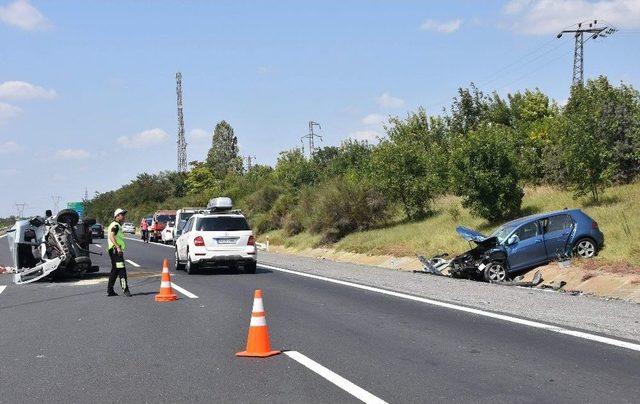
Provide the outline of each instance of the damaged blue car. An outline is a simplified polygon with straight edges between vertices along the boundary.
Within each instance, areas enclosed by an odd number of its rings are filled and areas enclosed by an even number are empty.
[[[518,272],[573,255],[584,258],[594,257],[604,247],[604,235],[599,229],[597,222],[578,209],[571,209],[538,214],[517,219],[504,224],[498,228],[489,236],[485,236],[476,231],[459,226],[455,229],[464,239],[477,244],[474,248],[454,258],[449,265],[450,276],[461,278],[482,279],[491,282],[499,282],[507,280],[511,273]]]

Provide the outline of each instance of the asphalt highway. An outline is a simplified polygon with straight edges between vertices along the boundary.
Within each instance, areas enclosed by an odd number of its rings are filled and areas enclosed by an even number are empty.
[[[102,271],[81,281],[43,282],[20,286],[12,284],[9,274],[0,275],[0,285],[6,285],[0,296],[0,402],[358,402],[358,391],[367,393],[369,402],[378,399],[393,403],[468,402],[636,402],[640,396],[640,352],[449,309],[259,267],[258,274],[250,275],[227,270],[193,275],[174,271],[172,247],[129,240],[126,255],[133,297],[106,297],[107,256],[93,258]],[[254,289],[262,289],[273,348],[296,351],[334,373],[327,378],[285,354],[265,359],[236,358],[235,353],[245,348]],[[179,293],[179,301],[167,303],[155,303],[153,296],[159,290],[162,259],[170,259],[173,282],[190,295]],[[6,239],[0,239],[0,265],[10,264]],[[104,239],[91,248],[95,251],[104,251]]]

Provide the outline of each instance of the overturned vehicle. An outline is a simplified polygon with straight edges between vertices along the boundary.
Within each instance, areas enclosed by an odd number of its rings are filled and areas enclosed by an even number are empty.
[[[593,258],[604,245],[604,237],[596,222],[579,209],[573,209],[545,213],[525,217],[506,223],[498,228],[488,237],[474,230],[459,226],[455,229],[461,237],[475,245],[472,249],[449,260],[447,255],[443,254],[427,259],[421,257],[425,272],[434,274],[443,275],[446,268],[450,277],[483,280],[490,282],[502,282],[508,280],[513,273],[521,272],[556,260],[561,261],[573,255],[583,258]]]
[[[17,221],[7,234],[10,251],[15,269],[14,280],[15,284],[24,284],[33,282],[46,277],[60,277],[79,276],[85,273],[98,271],[98,267],[92,265],[89,248],[91,241],[91,226],[96,223],[94,219],[81,221],[77,212],[70,209],[65,209],[52,216],[48,210],[46,218],[38,216]]]

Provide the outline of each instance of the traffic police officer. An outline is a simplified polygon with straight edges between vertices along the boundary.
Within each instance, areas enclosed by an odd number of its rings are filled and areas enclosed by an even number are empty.
[[[122,229],[122,225],[125,219],[126,210],[118,208],[114,213],[114,221],[108,226],[108,251],[111,261],[112,267],[108,282],[108,287],[107,296],[117,296],[113,288],[115,283],[116,277],[120,276],[120,283],[125,296],[131,296],[127,281],[127,277],[123,253],[125,249],[124,234]]]

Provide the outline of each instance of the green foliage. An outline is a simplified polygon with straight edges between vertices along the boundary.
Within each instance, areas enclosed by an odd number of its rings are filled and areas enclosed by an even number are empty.
[[[185,206],[203,206],[213,196],[229,196],[248,216],[256,232],[263,233],[276,229],[279,237],[288,236],[292,239],[332,242],[348,234],[398,220],[403,213],[412,222],[442,210],[452,221],[465,220],[469,212],[458,205],[434,208],[434,201],[446,194],[457,193],[473,215],[493,221],[518,214],[522,198],[521,185],[546,184],[573,188],[578,195],[590,194],[595,203],[600,200],[603,189],[610,183],[626,183],[636,180],[640,171],[640,94],[629,85],[614,86],[601,77],[573,90],[566,107],[561,108],[538,89],[519,92],[501,98],[496,92],[486,95],[473,85],[459,91],[447,113],[430,117],[422,107],[407,114],[404,118],[390,117],[381,142],[377,145],[349,139],[339,145],[320,148],[308,159],[299,148],[281,152],[274,167],[256,164],[244,173],[233,128],[223,120],[214,129],[212,145],[205,162],[192,162],[189,173],[165,172],[157,174],[144,173],[119,189],[98,195],[87,203],[87,213],[105,222],[110,221],[113,210],[118,207],[128,208],[130,220],[136,221],[160,208],[175,209]]]
[[[230,124],[223,120],[216,125],[212,139],[212,145],[207,155],[206,164],[216,179],[221,179],[230,174],[237,174],[242,172],[242,159],[239,155],[239,150],[237,144],[237,138],[234,133],[234,131]]]
[[[378,186],[390,199],[400,201],[407,218],[414,219],[425,216],[430,210],[430,203],[437,196],[444,192],[446,184],[446,150],[429,130],[425,111],[421,109],[414,113],[410,113],[406,119],[390,118],[390,125],[387,129],[389,139],[385,140],[374,150],[372,158],[373,176]]]
[[[303,186],[313,184],[316,180],[318,176],[318,172],[314,168],[313,162],[306,159],[300,149],[294,149],[281,152],[275,168],[275,175],[277,180],[284,185],[297,190]]]
[[[382,193],[366,181],[358,181],[342,177],[335,177],[322,184],[314,194],[315,198],[311,214],[312,218],[310,228],[312,232],[324,234],[324,242],[334,242],[351,232],[368,229],[385,221],[387,216],[388,201]]]
[[[475,130],[470,132],[466,138],[460,138],[456,144],[452,153],[450,162],[453,184],[458,195],[463,196],[463,206],[468,208],[474,213],[490,221],[513,216],[519,212],[523,195],[522,190],[518,185],[519,178],[513,148],[513,134],[510,128],[498,125],[484,125]]]

